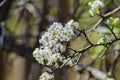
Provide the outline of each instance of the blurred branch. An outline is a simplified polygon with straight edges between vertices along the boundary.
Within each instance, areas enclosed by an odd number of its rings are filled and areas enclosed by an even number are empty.
[[[81,54],[79,58],[78,59],[75,64],[74,63],[72,67],[79,63],[80,58],[81,60],[81,55],[83,55],[83,53],[84,53],[91,48],[97,46],[102,46],[100,45],[105,46],[107,46],[107,49],[105,51],[104,56],[106,52],[111,45],[116,42],[120,40],[120,38],[118,38],[110,42],[108,42],[104,44],[93,44],[87,47],[82,49],[83,50],[78,51],[70,48],[68,48],[76,53],[73,54],[66,57],[68,57],[73,58],[79,55],[80,54]],[[52,73],[60,69],[66,65],[69,60],[69,58],[66,62],[66,63],[63,64],[58,68],[54,70],[53,71]],[[84,35],[85,35],[85,34],[84,33]],[[93,59],[93,61],[94,61],[94,60]],[[91,61],[91,63],[92,63],[92,62]]]
[[[0,51],[3,45],[3,41],[4,35],[5,33],[3,32],[5,32],[4,23],[5,22],[0,22]]]
[[[78,10],[80,6],[79,0],[74,0],[74,7],[73,18],[76,20],[77,17],[76,17],[78,13]]]
[[[108,17],[112,15],[120,10],[120,6],[114,9],[114,10],[107,13],[103,15],[100,15],[101,18],[99,19],[95,25],[84,30],[87,32],[91,32],[90,31],[97,28],[102,21],[103,21]]]
[[[110,27],[106,24],[104,25],[108,28],[115,38],[116,40],[117,38],[117,36],[116,35]]]
[[[1,21],[5,20],[7,16],[11,6],[14,0],[3,0],[0,5],[0,21]]]
[[[5,66],[4,55],[6,54],[3,54],[3,50],[1,50],[1,48],[3,45],[4,29],[4,25],[2,21],[4,21],[7,17],[9,10],[12,4],[13,0],[2,0],[0,3],[0,80],[3,80],[5,71]]]
[[[5,4],[6,0],[4,0],[0,3],[0,7],[4,5],[2,4]]]
[[[117,7],[117,8],[110,12],[109,12],[102,16],[104,17],[108,17],[113,14],[119,11],[120,10],[120,6]]]
[[[87,42],[91,45],[93,45],[91,41],[90,42],[89,38],[86,33],[84,29],[82,32],[84,35]]]
[[[116,80],[116,78],[114,74],[114,70],[117,63],[119,62],[120,54],[118,54],[114,61],[113,65],[112,63],[112,67],[111,71],[112,75],[114,78]]]
[[[39,30],[39,32],[47,30],[46,29],[47,24],[48,26],[48,21],[46,16],[48,15],[48,11],[49,7],[48,9],[49,3],[48,5],[49,0],[44,0],[43,3],[43,10],[41,14],[41,20]]]

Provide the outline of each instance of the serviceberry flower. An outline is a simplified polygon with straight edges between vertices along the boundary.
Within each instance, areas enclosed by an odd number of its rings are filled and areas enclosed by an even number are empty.
[[[73,40],[73,38],[75,35],[74,31],[75,29],[79,29],[79,23],[77,22],[73,22],[75,21],[71,20],[66,23],[64,28],[60,35],[60,41],[70,41],[72,38]]]
[[[58,63],[61,62],[64,57],[61,53],[63,53],[66,49],[66,47],[64,43],[70,41],[73,37],[74,39],[75,34],[74,30],[77,29],[79,29],[79,23],[76,22],[72,20],[68,21],[65,25],[64,27],[61,23],[58,23],[56,22],[51,25],[50,26],[46,32],[44,32],[44,33],[39,41],[39,42],[42,46],[39,47],[41,48],[36,48],[33,53],[33,57],[35,57],[35,58],[38,62],[39,63],[45,65],[52,65],[54,64],[58,66],[57,62]]]
[[[38,49],[37,47],[33,53],[33,57],[35,57],[35,58],[38,62],[39,63],[45,65],[51,65],[60,61],[62,61],[63,57],[62,58],[61,53],[53,53],[52,50],[47,47],[43,47],[39,49],[39,47]]]
[[[60,35],[60,33],[63,29],[63,25],[60,23],[55,22],[48,28],[48,32],[52,32],[50,33],[54,32],[58,35],[59,33]]]
[[[42,73],[42,74],[39,78],[39,80],[53,80],[54,76],[53,75],[48,73],[49,72],[46,72]]]
[[[43,47],[43,45],[40,49],[38,48],[37,47],[33,53],[33,57],[35,57],[35,58],[38,62],[39,63],[45,65],[47,65],[49,61],[48,62],[48,57],[49,59],[51,55],[52,57],[52,51],[47,47]]]
[[[99,10],[99,9],[104,7],[104,3],[99,0],[95,0],[92,2],[90,2],[87,4],[91,7],[90,8],[89,12],[91,16],[95,16],[93,15],[98,14],[100,13]]]
[[[57,63],[58,61],[62,61],[63,58],[60,53],[55,53],[57,54],[54,54],[48,58],[48,62],[49,60],[48,65],[55,63],[53,64],[59,65]]]
[[[65,25],[65,28],[70,29],[79,29],[79,23],[73,20],[68,21]]]
[[[75,30],[78,29],[79,29],[79,23],[76,22],[72,20],[68,21],[65,25],[64,27],[61,23],[58,23],[56,22],[51,25],[50,26],[46,32],[44,32],[44,33],[40,39],[39,38],[39,43],[41,44],[40,48],[36,48],[33,52],[33,56],[40,64],[49,66],[53,65],[57,68],[58,68],[60,64],[58,63],[62,62],[64,64],[65,61],[69,59],[66,59],[64,55],[62,55],[63,51],[64,53],[66,49],[66,45],[65,44],[69,41],[73,39],[75,35]],[[41,75],[39,80],[51,80],[53,79],[53,75],[50,74],[46,72]],[[70,61],[67,62],[69,63],[67,64],[72,65],[72,61],[69,57]]]
[[[57,43],[51,48],[54,53],[59,52],[64,52],[66,49],[65,45],[59,42]]]

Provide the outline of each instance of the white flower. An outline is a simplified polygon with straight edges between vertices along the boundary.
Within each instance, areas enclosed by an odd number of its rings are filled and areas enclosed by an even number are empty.
[[[66,48],[65,47],[64,45],[60,43],[57,43],[52,47],[52,51],[55,52],[64,52]]]
[[[61,31],[63,29],[63,25],[60,23],[55,22],[48,28],[48,32],[51,32],[56,31],[54,32]]]
[[[79,23],[74,21],[75,20],[71,20],[69,21],[65,24],[65,28],[68,29],[72,30],[71,29],[73,30],[74,29],[79,29]]]
[[[45,65],[51,65],[58,62],[62,60],[63,58],[60,53],[56,52],[57,53],[52,52],[52,50],[50,48],[46,47],[41,47],[40,49],[38,48],[37,47],[33,53],[33,55],[38,62],[39,63]],[[60,46],[59,45],[59,47],[60,47]]]
[[[60,35],[60,41],[69,41],[73,38],[74,34],[75,36],[74,29],[79,29],[79,23],[75,22],[72,20],[71,20],[66,23],[64,28]]]
[[[41,64],[47,64],[48,62],[48,58],[52,55],[52,51],[47,47],[42,48],[44,47],[40,48],[39,50],[37,47],[33,53],[33,55],[37,61]]]
[[[61,42],[66,41],[72,40],[71,39],[75,34],[74,33],[74,29],[79,29],[79,23],[75,22],[72,20],[71,20],[69,21],[65,24],[65,27],[63,27],[61,23],[56,23],[58,22],[53,23],[48,29],[48,32],[45,32],[39,41],[41,43],[43,44],[41,45],[48,46],[49,46],[49,45],[52,41],[53,40],[57,42],[60,40]]]
[[[44,44],[42,45],[47,45],[47,42],[51,40],[53,39],[51,38],[53,38],[51,33],[47,32],[45,32],[39,41],[39,43]]]
[[[80,27],[79,23],[75,21],[73,24],[75,29],[79,29]]]
[[[60,67],[59,66],[59,62],[64,62],[62,63],[66,62],[66,61],[65,57],[60,53],[63,53],[66,49],[65,43],[64,45],[63,43],[70,41],[73,37],[74,35],[75,37],[74,29],[79,29],[79,23],[75,22],[72,20],[71,20],[67,22],[63,28],[63,25],[60,23],[56,23],[58,22],[53,23],[48,29],[47,32],[45,32],[42,36],[40,40],[39,38],[39,42],[42,46],[39,47],[41,48],[36,48],[33,52],[33,57],[35,57],[35,58],[38,62],[39,63],[45,65],[52,66],[50,65],[55,65],[56,68]],[[39,78],[39,80],[53,80],[54,76],[53,78],[53,75],[46,72],[44,72]],[[71,66],[73,63],[71,58],[66,59],[69,60],[67,64]]]
[[[63,31],[63,25],[60,23],[54,22],[56,23],[54,23],[48,28],[48,32],[52,33],[53,37],[54,38],[52,39],[57,41],[59,38],[60,33],[61,35],[61,31]]]
[[[60,53],[57,53],[52,55],[48,58],[48,62],[49,61],[47,65],[49,65],[53,63],[57,63],[57,62],[62,60],[63,58]]]
[[[89,14],[90,12],[91,16],[95,16],[93,15],[98,14],[100,13],[99,10],[99,9],[104,7],[104,3],[99,0],[94,0],[93,2],[89,2],[88,4],[90,7]]]
[[[56,64],[61,61],[62,61],[62,60],[64,56],[60,54],[63,53],[66,49],[65,45],[61,44],[64,42],[64,43],[71,40],[75,34],[74,31],[74,29],[79,29],[79,23],[75,22],[72,20],[71,20],[67,22],[63,28],[63,25],[60,23],[58,23],[56,22],[51,25],[45,33],[44,33],[39,41],[40,44],[41,42],[42,46],[40,48],[36,48],[34,52],[33,53],[33,58],[34,56],[36,60],[41,64],[46,65],[50,65],[55,64],[55,66],[57,66],[60,64]]]
[[[46,72],[42,73],[42,74],[39,78],[39,80],[53,80],[54,76],[53,75],[48,73],[49,72]]]
[[[60,41],[62,42],[66,41],[70,41],[70,39],[71,39],[73,34],[74,34],[73,30],[67,30],[65,29],[61,32],[60,37]]]
[[[49,40],[51,41],[48,41],[46,46],[50,48],[56,47],[54,46],[58,43],[57,42],[53,40]]]
[[[33,57],[36,57],[39,53],[39,48],[36,48],[33,52]]]

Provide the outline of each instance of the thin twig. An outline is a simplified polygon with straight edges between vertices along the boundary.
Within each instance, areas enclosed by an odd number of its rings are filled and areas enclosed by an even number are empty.
[[[84,30],[87,32],[93,31],[92,30],[97,28],[97,27],[103,20],[103,18],[100,18],[94,26],[93,25],[91,29],[91,27]]]
[[[87,41],[88,41],[88,43],[91,44],[88,46],[79,51],[78,51],[71,48],[67,48],[71,50],[74,51],[74,54],[70,55],[67,56],[68,59],[70,57],[71,58],[71,57],[73,58],[77,56],[80,55],[77,61],[76,61],[75,65],[78,64],[79,60],[81,59],[81,55],[83,55],[83,53],[90,49],[91,48],[96,46],[99,46],[102,45],[105,46],[106,45],[109,48],[109,46],[111,46],[115,42],[120,40],[120,38],[117,38],[117,36],[115,35],[115,33],[113,32],[113,30],[110,29],[110,30],[114,36],[115,38],[116,39],[110,42],[108,42],[104,44],[92,44],[87,35],[86,35],[86,32],[88,32],[94,29],[97,28],[98,25],[107,17],[113,14],[116,12],[120,10],[120,6],[119,7],[108,13],[107,14],[103,15],[103,17],[100,18],[97,22],[91,29],[86,29],[86,30],[84,30],[82,32],[83,33]],[[69,59],[58,68],[57,68],[51,72],[54,73],[57,70],[61,69],[63,67],[68,63],[70,59]],[[80,55],[80,54],[82,54]],[[81,31],[80,31],[81,32]]]
[[[102,16],[107,17],[115,13],[120,10],[120,6],[118,7],[112,11],[107,13],[108,14],[106,14]]]
[[[7,0],[3,0],[0,4],[0,7],[4,5],[6,1]]]
[[[77,60],[71,67],[71,68],[78,64],[82,57],[83,53],[80,55],[79,56]]]
[[[112,11],[107,13],[103,15],[102,16],[92,28],[91,27],[84,30],[87,32],[91,32],[90,31],[97,28],[97,25],[98,27],[100,23],[107,17],[115,13],[120,10],[120,6],[118,7]]]
[[[70,59],[67,60],[65,60],[67,61],[60,66],[58,67],[60,68],[57,68],[51,72],[51,74],[60,69],[64,67],[70,60]]]
[[[108,29],[110,30],[113,35],[114,35],[115,39],[117,39],[117,36],[116,35],[110,27],[106,24],[105,24]]]
[[[89,39],[85,31],[83,30],[82,32],[84,35],[87,41],[90,45],[93,45],[91,41]]]

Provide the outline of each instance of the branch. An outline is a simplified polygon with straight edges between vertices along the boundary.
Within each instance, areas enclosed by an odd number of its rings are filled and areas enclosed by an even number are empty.
[[[96,28],[97,28],[97,27],[103,20],[103,18],[100,18],[94,26],[89,28],[85,29],[86,32],[89,32]]]
[[[119,11],[120,10],[120,6],[114,9],[114,10],[103,15],[102,16],[97,22],[94,26],[93,25],[91,29],[91,27],[84,30],[87,32],[91,32],[90,31],[97,28],[97,25],[98,27],[100,23],[105,19],[111,15]]]
[[[84,30],[83,28],[82,32],[84,35],[86,39],[90,45],[93,45],[91,41],[89,39],[85,31]]]
[[[120,6],[118,7],[112,11],[107,13],[104,15],[103,16],[103,17],[107,17],[115,13],[120,10]]]
[[[117,36],[116,35],[110,27],[106,24],[105,23],[106,26],[114,36],[117,41]]]

